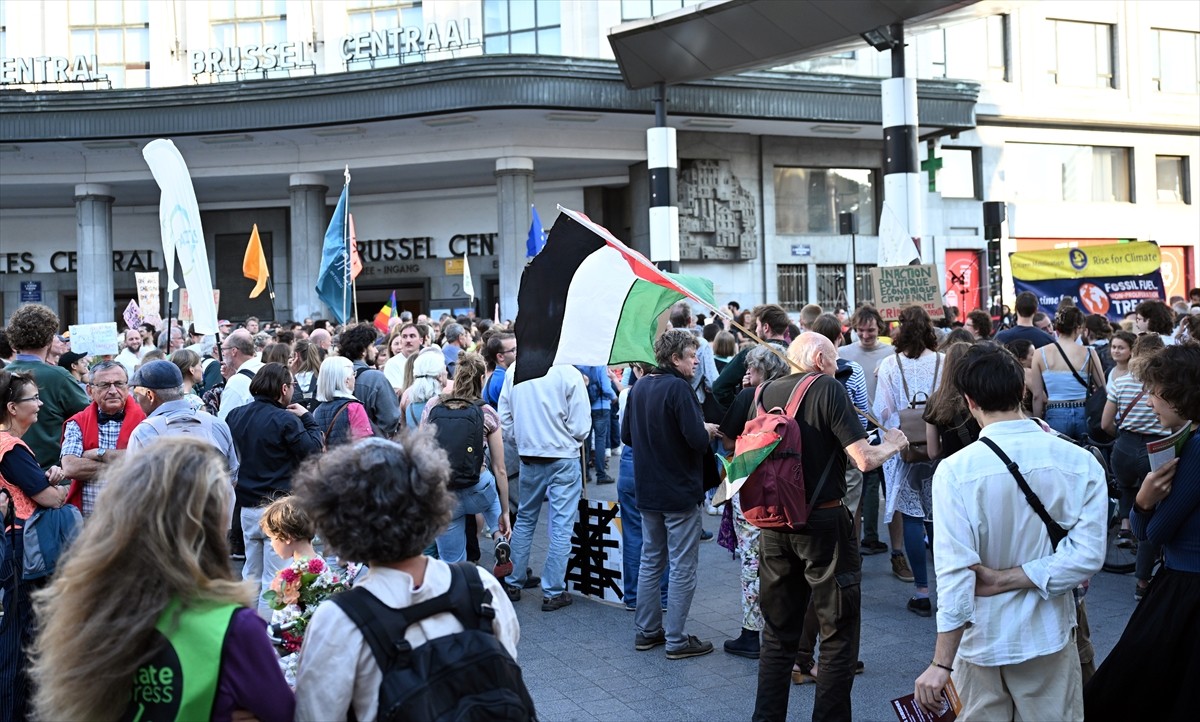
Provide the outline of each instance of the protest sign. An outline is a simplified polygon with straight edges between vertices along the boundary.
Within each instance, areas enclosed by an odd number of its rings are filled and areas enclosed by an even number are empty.
[[[144,315],[160,313],[160,295],[159,276],[158,272],[149,272],[145,273],[135,273],[139,307]]]
[[[1087,314],[1106,315],[1111,321],[1121,321],[1144,300],[1165,300],[1165,291],[1160,267],[1161,255],[1158,246],[1148,241],[1116,244],[1012,253],[1009,259],[1016,293],[1027,291],[1036,294],[1041,311],[1054,315],[1062,298],[1070,298]]]
[[[934,319],[942,318],[944,313],[937,268],[934,264],[887,267],[879,267],[871,269],[871,277],[876,307],[885,321],[896,321],[903,309],[913,305],[921,306]]]
[[[92,356],[113,355],[118,354],[118,338],[117,325],[114,321],[109,323],[85,324],[70,325],[69,329],[71,337],[71,348],[74,352],[87,354]]]
[[[123,313],[123,318],[128,329],[139,329],[143,322],[143,316],[136,300],[131,300]]]
[[[193,314],[189,297],[188,290],[185,288],[180,290],[180,311],[178,315],[179,320],[183,323],[189,323],[193,322]],[[213,290],[214,308],[219,309],[220,290]]]

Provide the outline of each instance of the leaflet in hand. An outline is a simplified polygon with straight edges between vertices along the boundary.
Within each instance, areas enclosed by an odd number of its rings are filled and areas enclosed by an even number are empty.
[[[898,719],[902,722],[953,722],[962,708],[962,704],[952,679],[947,681],[943,693],[942,707],[938,714],[930,713],[916,701],[913,693],[890,701]]]
[[[1182,455],[1185,446],[1194,430],[1193,424],[1189,423],[1171,435],[1146,444],[1151,470],[1156,470],[1169,461]]]

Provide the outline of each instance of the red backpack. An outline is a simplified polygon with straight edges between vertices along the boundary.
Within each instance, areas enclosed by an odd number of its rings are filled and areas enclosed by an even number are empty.
[[[754,400],[755,417],[747,421],[743,432],[736,441],[734,459],[747,454],[751,460],[757,451],[759,456],[773,445],[768,454],[753,468],[740,490],[740,502],[743,515],[748,522],[761,529],[792,531],[804,528],[811,510],[807,502],[805,477],[802,462],[802,446],[801,431],[795,416],[805,395],[820,374],[810,372],[797,383],[789,398],[786,408],[775,407],[769,410],[763,405],[762,396],[766,383],[756,388]],[[831,456],[812,498],[816,499],[824,484],[834,457]]]

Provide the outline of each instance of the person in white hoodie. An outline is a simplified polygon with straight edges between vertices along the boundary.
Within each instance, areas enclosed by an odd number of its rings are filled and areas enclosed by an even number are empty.
[[[565,577],[571,539],[583,483],[580,450],[592,427],[591,407],[584,378],[572,365],[553,365],[544,376],[514,385],[515,364],[506,375],[499,399],[499,411],[504,437],[515,438],[520,461],[518,514],[511,538],[513,572],[503,582],[510,601],[519,601],[522,588],[534,588],[540,580],[543,592],[542,611],[553,611],[569,605],[572,599],[566,589]],[[543,500],[549,498],[550,541],[541,579],[528,574],[527,567],[532,539],[537,527]]]

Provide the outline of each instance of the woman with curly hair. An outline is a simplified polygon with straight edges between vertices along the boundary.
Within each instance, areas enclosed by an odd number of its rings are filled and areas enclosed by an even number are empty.
[[[1084,689],[1085,716],[1090,719],[1188,719],[1194,716],[1195,695],[1200,686],[1200,547],[1200,434],[1195,431],[1200,420],[1200,345],[1185,344],[1168,347],[1149,358],[1139,370],[1150,404],[1163,428],[1173,431],[1190,428],[1190,436],[1178,447],[1174,457],[1146,475],[1136,495],[1130,519],[1135,536],[1141,541],[1161,544],[1165,561],[1129,620],[1121,638]]]
[[[1160,335],[1165,345],[1171,345],[1175,342],[1173,335],[1175,324],[1174,314],[1166,303],[1158,300],[1147,300],[1139,304],[1135,309],[1133,331],[1139,335],[1151,333]]]
[[[174,437],[158,440],[150,451],[129,455],[107,473],[108,481],[92,516],[49,586],[33,595],[40,629],[33,651],[34,709],[38,718],[48,720],[189,719],[230,720],[236,712],[264,720],[291,721],[295,700],[285,681],[263,621],[248,604],[253,593],[231,573],[226,539],[233,497],[225,459],[208,444],[195,438]]]
[[[351,446],[341,446],[307,463],[295,479],[293,495],[315,524],[318,533],[341,560],[367,563],[369,571],[356,579],[355,590],[364,590],[391,609],[404,609],[447,593],[451,586],[452,567],[445,562],[424,556],[423,552],[445,528],[458,501],[445,488],[449,477],[448,458],[428,429],[402,433],[398,442],[372,438]],[[337,603],[325,602],[317,609],[308,625],[297,673],[297,720],[344,719],[349,709],[359,721],[377,719],[382,672],[358,626]],[[516,660],[519,626],[514,610],[499,581],[487,574],[478,574],[495,615],[490,628],[511,657]],[[403,639],[415,648],[432,639],[464,630],[453,613],[439,613],[407,627]]]
[[[874,408],[876,416],[886,428],[900,428],[900,410],[916,405],[926,404],[936,391],[942,377],[943,356],[936,351],[937,341],[932,322],[927,312],[919,306],[911,306],[900,312],[900,326],[893,338],[894,354],[879,363]],[[928,461],[911,463],[894,456],[885,463],[886,498],[885,520],[889,522],[897,511],[902,514],[905,552],[892,551],[891,561],[894,577],[915,584],[915,595],[907,602],[907,608],[919,616],[928,617],[933,613],[928,591],[928,571],[925,541],[927,520],[931,511],[931,484],[933,469]]]

